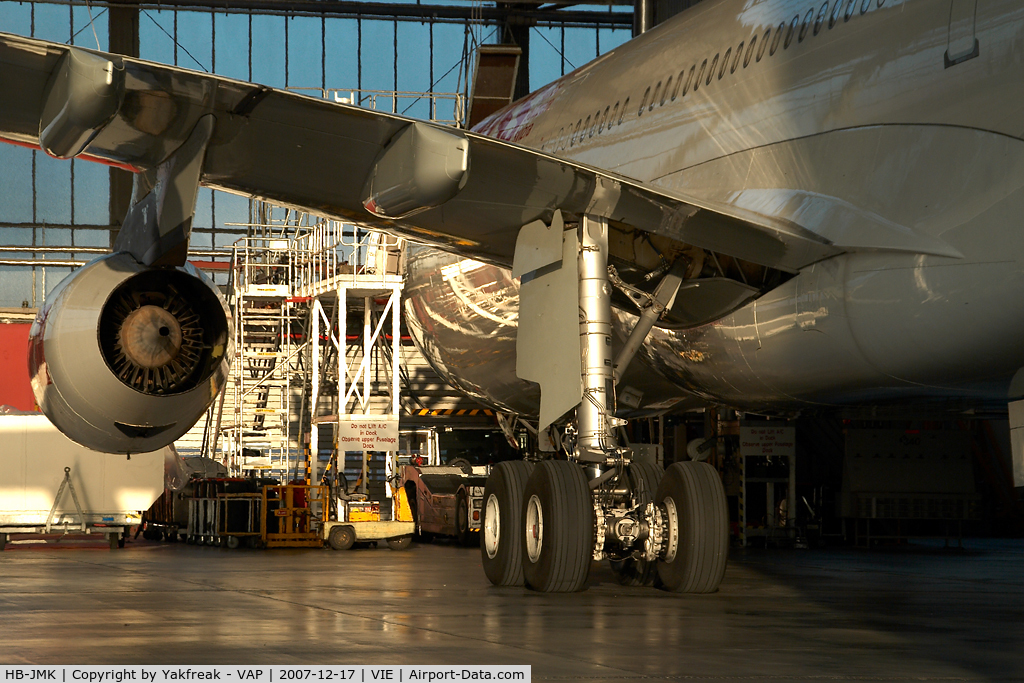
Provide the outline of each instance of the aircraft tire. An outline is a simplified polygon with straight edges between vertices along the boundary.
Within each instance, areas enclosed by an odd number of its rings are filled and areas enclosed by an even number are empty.
[[[677,462],[667,469],[657,491],[655,502],[665,511],[667,540],[663,558],[657,561],[658,587],[673,592],[698,593],[712,593],[717,591],[724,575],[728,552],[728,513],[723,485],[717,471],[706,462]]]
[[[539,592],[554,593],[575,592],[585,589],[593,556],[594,534],[594,517],[592,497],[584,470],[575,462],[548,460],[538,464],[527,483],[523,498],[522,527],[525,531],[523,554],[523,572],[526,586]]]
[[[448,466],[459,467],[465,475],[473,475],[472,467],[472,463],[468,460],[464,458],[455,458],[447,463]]]
[[[653,502],[659,485],[664,475],[664,468],[654,463],[647,463],[631,462],[627,467],[627,474],[632,488],[637,491],[638,502],[642,505]],[[657,561],[637,560],[630,557],[621,560],[610,560],[610,566],[618,583],[625,586],[648,586],[653,584],[657,571]]]
[[[468,501],[464,492],[460,492],[457,497],[456,508],[456,522],[457,536],[459,544],[463,546],[471,546],[472,532],[469,526],[469,518]]]
[[[494,466],[485,485],[481,527],[481,560],[487,578],[496,586],[517,586],[523,584],[523,535],[522,512],[523,493],[534,465],[525,461],[504,461]]]

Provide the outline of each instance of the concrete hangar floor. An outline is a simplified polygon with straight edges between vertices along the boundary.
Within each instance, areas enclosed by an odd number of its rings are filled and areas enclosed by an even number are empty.
[[[492,588],[481,570],[478,550],[447,545],[414,545],[408,550],[235,550],[149,542],[140,538],[113,552],[103,542],[93,547],[14,545],[0,555],[0,664],[450,664],[455,665],[530,664],[534,681],[817,680],[1024,681],[1024,541],[967,541],[960,553],[921,544],[900,551],[812,550],[734,550],[719,594],[674,596],[651,588],[622,588],[605,565],[594,565],[588,591],[574,594],[539,594],[520,588]]]

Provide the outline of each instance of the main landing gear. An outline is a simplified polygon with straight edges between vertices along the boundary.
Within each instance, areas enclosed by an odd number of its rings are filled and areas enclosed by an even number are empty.
[[[626,586],[655,586],[673,592],[708,593],[717,591],[725,571],[728,548],[728,512],[719,474],[705,462],[677,462],[664,471],[654,464],[627,462],[614,466],[605,473],[588,481],[586,470],[577,462],[549,459],[536,464],[523,461],[499,463],[492,472],[485,489],[481,552],[483,566],[488,579],[496,586],[523,585],[542,592],[575,592],[586,588],[592,560],[608,559],[617,581]]]
[[[728,513],[721,478],[710,465],[700,462],[677,462],[664,471],[659,465],[633,461],[629,449],[618,447],[614,428],[623,422],[615,418],[614,385],[625,366],[679,286],[679,278],[666,277],[625,346],[630,351],[611,361],[611,299],[607,261],[607,222],[586,216],[580,225],[578,261],[582,394],[571,433],[576,435],[569,459],[505,462],[493,467],[484,491],[481,555],[486,577],[497,586],[523,585],[541,592],[575,592],[586,588],[592,561],[607,559],[618,582],[630,586],[654,585],[672,592],[710,593],[717,590],[724,576],[728,547]]]

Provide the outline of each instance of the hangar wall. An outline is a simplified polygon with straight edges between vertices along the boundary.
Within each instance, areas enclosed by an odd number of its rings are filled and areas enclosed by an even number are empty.
[[[35,410],[35,403],[29,383],[26,353],[28,342],[28,335],[31,324],[24,319],[25,315],[15,312],[13,315],[0,311],[0,406],[6,405],[24,411]]]

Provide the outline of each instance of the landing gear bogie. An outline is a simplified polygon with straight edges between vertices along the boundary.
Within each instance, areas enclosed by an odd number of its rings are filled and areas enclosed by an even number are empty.
[[[608,559],[616,581],[625,586],[656,586],[670,592],[710,593],[717,590],[724,574],[728,548],[728,515],[720,476],[709,464],[693,462],[675,463],[667,471],[652,463],[609,463],[605,472],[591,480],[581,464],[562,460],[549,460],[538,463],[510,462],[497,465],[485,488],[481,554],[485,572],[493,584],[500,586],[522,585],[541,592],[575,592],[586,588],[592,560]]]
[[[517,350],[517,375],[541,384],[541,405],[535,434],[549,451],[555,442],[540,439],[576,399],[575,413],[561,441],[569,460],[546,459],[532,467],[525,462],[498,464],[488,478],[485,493],[481,550],[485,572],[493,584],[506,587],[524,582],[531,589],[546,592],[567,592],[585,589],[592,560],[608,559],[618,583],[642,587],[658,580],[660,587],[677,592],[713,592],[722,580],[729,541],[724,491],[718,473],[705,463],[676,463],[664,472],[658,465],[633,462],[633,451],[620,445],[616,430],[627,422],[617,416],[615,386],[650,331],[672,303],[692,264],[685,255],[665,263],[654,293],[638,292],[639,320],[614,358],[612,354],[612,283],[631,294],[639,291],[623,282],[608,262],[610,228],[606,217],[584,213],[573,229],[565,230],[561,212],[556,210],[550,225],[533,223],[523,227],[517,240],[514,268],[522,274]],[[581,360],[579,383],[573,368]],[[553,394],[549,391],[564,380],[565,385]]]

